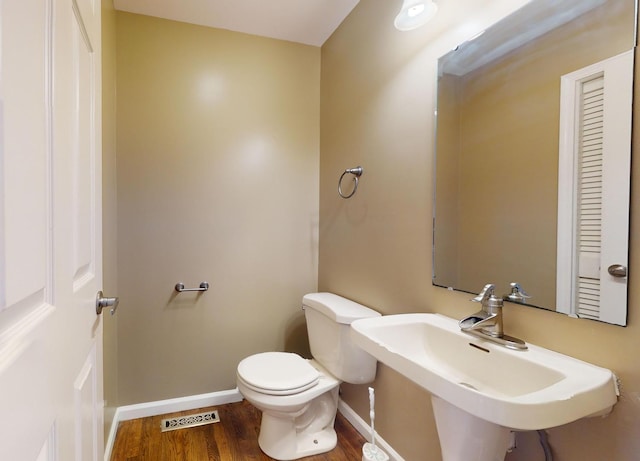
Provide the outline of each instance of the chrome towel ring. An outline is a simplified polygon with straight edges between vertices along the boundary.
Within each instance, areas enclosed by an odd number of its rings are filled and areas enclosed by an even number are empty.
[[[340,177],[338,183],[338,192],[341,198],[347,199],[353,196],[357,190],[358,186],[359,177],[363,174],[363,169],[361,166],[357,166],[357,167],[345,170]],[[344,177],[347,173],[353,175],[354,184],[353,189],[347,196],[343,193],[341,185]]]

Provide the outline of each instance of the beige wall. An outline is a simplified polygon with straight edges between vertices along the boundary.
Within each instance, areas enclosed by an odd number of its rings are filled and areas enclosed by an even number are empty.
[[[405,33],[394,31],[392,23],[401,1],[362,0],[345,22],[322,48],[320,228],[319,289],[335,292],[388,314],[404,312],[438,312],[458,319],[476,310],[466,295],[431,286],[431,241],[433,135],[433,114],[437,57],[516,6],[513,2],[468,0],[444,3],[437,19],[421,30]],[[640,346],[640,277],[630,274],[629,327],[623,328],[510,304],[505,309],[505,330],[525,340],[615,370],[623,382],[623,394],[610,417],[584,420],[549,431],[555,459],[566,461],[604,460],[635,461],[640,453],[640,368],[636,357]],[[408,461],[440,461],[440,454],[428,394],[383,365],[376,381],[376,429]],[[342,169],[361,164],[365,170],[357,193],[350,201],[338,198],[335,184]],[[507,457],[507,461],[535,461],[543,458],[535,432],[518,435],[519,448]],[[368,407],[366,386],[343,386],[343,398],[367,421]],[[630,267],[640,260],[640,249],[634,231],[640,228],[640,205],[633,187]],[[632,180],[640,181],[640,166],[636,165]]]
[[[103,290],[107,296],[117,296],[117,205],[116,182],[116,55],[116,13],[111,0],[102,0],[102,88],[103,94],[102,113],[102,158],[103,208]],[[118,403],[117,396],[117,318],[109,315],[103,315],[103,344],[105,423],[105,437],[109,432]]]
[[[319,103],[320,49],[313,47],[119,12],[117,16],[117,89],[118,288],[121,303],[118,312],[118,397],[120,405],[198,394],[234,388],[236,364],[246,355],[267,350],[306,350],[306,333],[300,304],[303,294],[316,290],[317,272],[319,161]],[[198,286],[202,280],[210,283],[209,292],[175,294],[174,285],[181,281],[188,287]]]

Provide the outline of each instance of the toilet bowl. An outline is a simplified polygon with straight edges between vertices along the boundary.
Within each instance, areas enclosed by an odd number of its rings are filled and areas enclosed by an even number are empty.
[[[283,460],[291,460],[332,450],[336,446],[337,438],[333,425],[337,409],[339,381],[331,375],[313,360],[308,361],[295,354],[276,352],[268,352],[251,356],[241,362],[238,367],[237,378],[238,389],[247,401],[263,412],[258,443],[263,452],[274,459]],[[290,385],[274,386],[274,382],[269,380],[262,381],[253,368],[257,362],[267,363],[278,362],[282,368],[272,368],[282,370],[289,378],[297,371],[303,372],[298,378],[304,377],[303,381],[313,378],[311,382],[298,386]],[[286,363],[291,363],[292,367],[286,367]],[[266,371],[268,376],[273,374]]]
[[[326,452],[334,449],[338,440],[333,426],[337,410],[339,386],[341,381],[359,384],[371,382],[375,378],[376,360],[351,342],[349,332],[350,323],[357,318],[373,317],[381,315],[366,307],[331,293],[315,293],[304,296],[303,301],[311,351],[314,358],[307,360],[296,354],[284,352],[264,352],[247,357],[240,362],[237,368],[237,386],[239,391],[248,401],[263,413],[258,442],[262,452],[277,460],[291,460]]]

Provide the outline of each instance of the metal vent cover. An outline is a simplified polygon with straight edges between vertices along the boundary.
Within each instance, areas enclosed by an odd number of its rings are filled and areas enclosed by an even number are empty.
[[[220,422],[218,410],[195,414],[165,419],[161,420],[161,431],[164,432],[180,429],[195,427]]]

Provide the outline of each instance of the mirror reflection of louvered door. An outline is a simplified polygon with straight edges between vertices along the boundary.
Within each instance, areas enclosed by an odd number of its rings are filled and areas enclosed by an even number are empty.
[[[577,244],[578,270],[575,300],[578,316],[599,319],[600,311],[600,264],[602,240],[602,203],[603,169],[604,119],[604,76],[602,72],[580,83],[580,107],[578,124],[577,199]]]
[[[560,154],[559,175],[557,310],[571,315],[622,325],[626,324],[629,205],[633,60],[633,53],[630,51],[562,77],[561,90]]]

